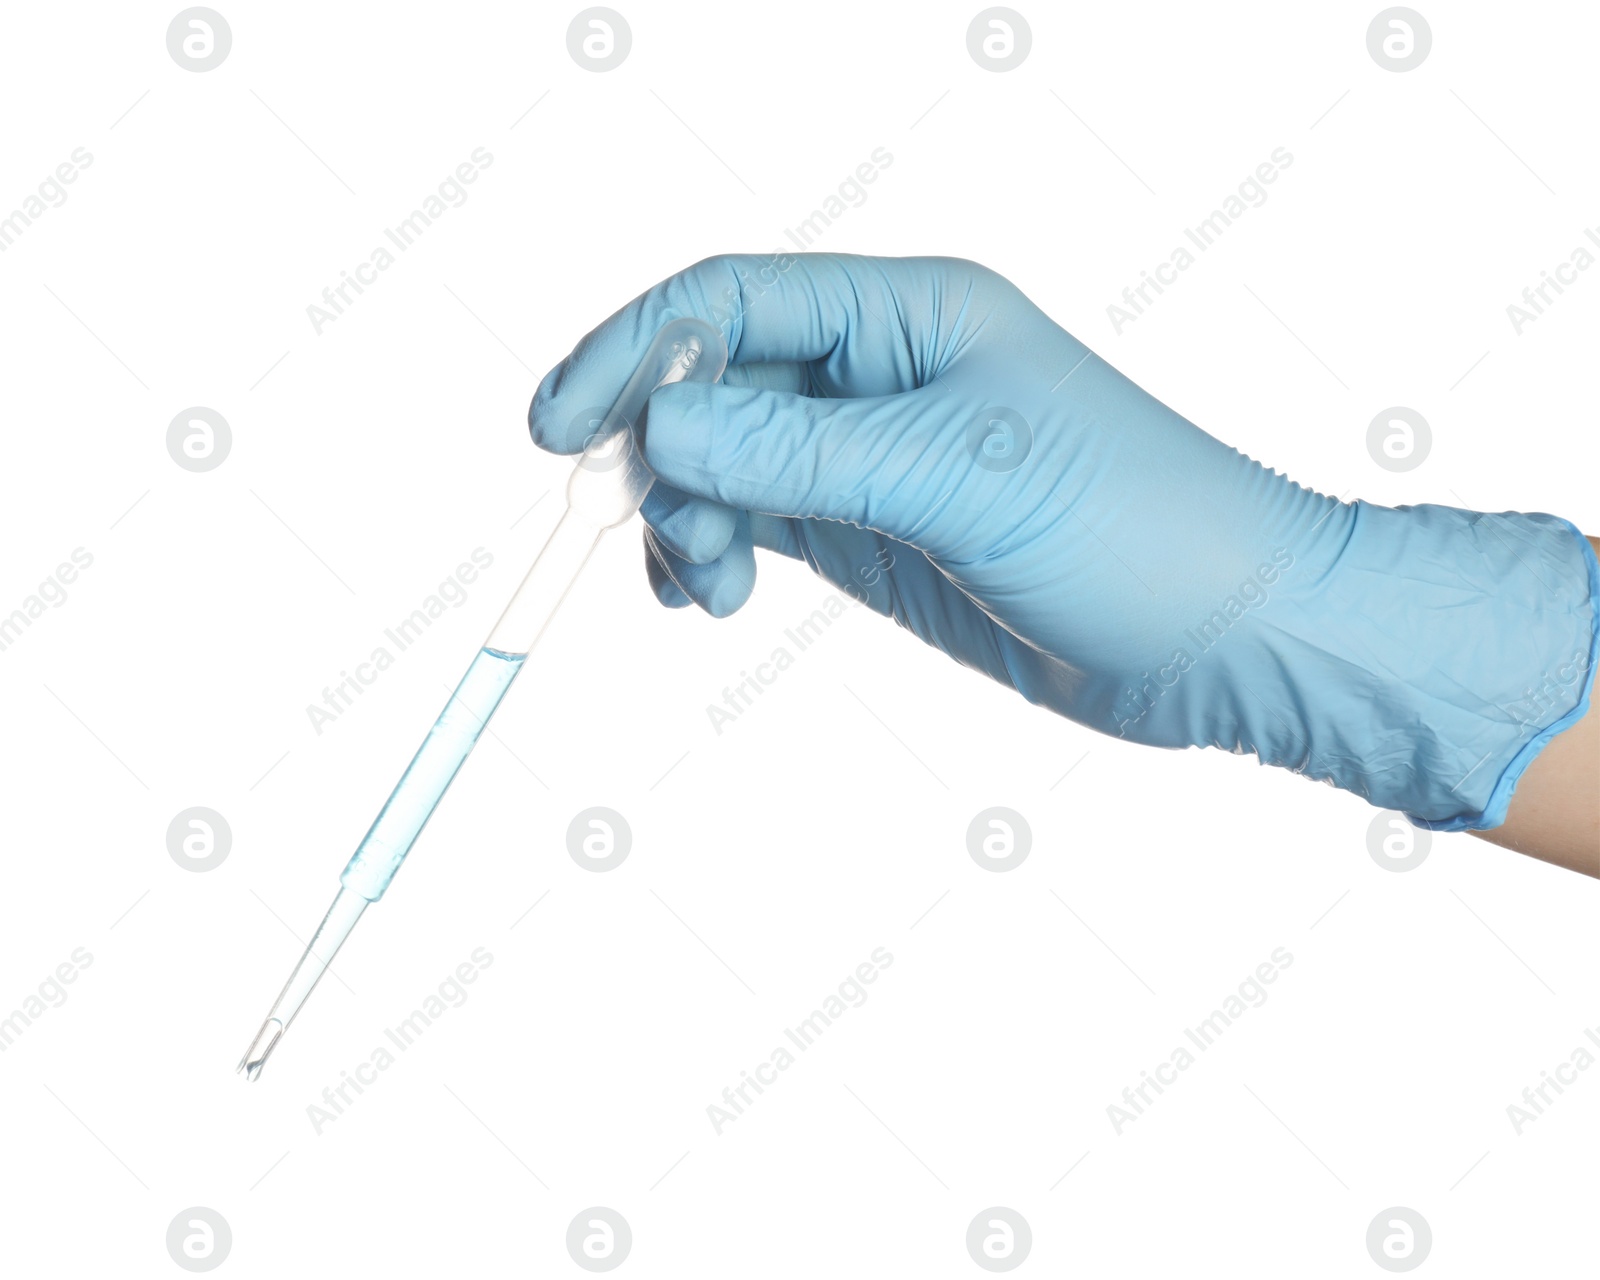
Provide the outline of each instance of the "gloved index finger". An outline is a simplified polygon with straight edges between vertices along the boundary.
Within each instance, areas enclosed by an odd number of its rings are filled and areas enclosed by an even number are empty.
[[[884,260],[836,255],[777,255],[719,255],[702,261],[652,287],[590,332],[541,382],[529,411],[529,429],[537,445],[558,453],[577,453],[647,349],[657,330],[670,320],[692,314],[720,328],[728,344],[730,364],[823,361],[834,384],[850,395],[883,395],[917,386],[917,342],[905,330],[904,317],[920,309],[901,305],[900,292],[914,288],[915,273],[906,269],[917,260]]]

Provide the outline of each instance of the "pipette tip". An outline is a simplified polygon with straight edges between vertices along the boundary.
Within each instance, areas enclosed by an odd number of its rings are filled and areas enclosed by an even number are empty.
[[[259,1075],[267,1059],[283,1033],[285,1027],[277,1018],[269,1016],[266,1020],[237,1066],[236,1071],[245,1073],[249,1081],[254,1081]]]

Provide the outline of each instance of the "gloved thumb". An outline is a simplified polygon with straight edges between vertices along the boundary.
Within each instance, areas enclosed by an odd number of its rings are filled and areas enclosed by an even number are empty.
[[[771,515],[839,520],[883,533],[936,556],[947,553],[959,529],[947,514],[972,512],[971,486],[990,474],[975,464],[969,424],[981,420],[983,407],[939,386],[884,397],[828,399],[762,389],[709,384],[677,384],[658,389],[650,398],[643,427],[646,459],[660,478],[683,491],[734,507]]]

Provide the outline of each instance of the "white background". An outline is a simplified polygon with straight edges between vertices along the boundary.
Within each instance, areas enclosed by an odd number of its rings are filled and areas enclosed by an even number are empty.
[[[566,466],[528,443],[524,413],[537,379],[600,319],[657,279],[711,252],[772,250],[879,146],[894,162],[814,247],[835,252],[963,255],[994,266],[1131,377],[1218,436],[1326,493],[1554,513],[1599,530],[1592,374],[1600,275],[1592,271],[1518,337],[1505,310],[1600,219],[1593,157],[1595,10],[1583,5],[1425,6],[1434,49],[1414,72],[1381,70],[1365,47],[1376,3],[1025,7],[1033,51],[1014,72],[983,71],[965,48],[976,4],[620,5],[634,45],[614,72],[581,69],[565,45],[575,6],[220,4],[234,45],[215,71],[181,70],[164,45],[176,5],[12,6],[0,59],[0,209],[13,209],[80,145],[94,162],[0,258],[0,614],[17,606],[78,546],[95,562],[0,658],[6,826],[0,1012],[17,1007],[80,946],[94,961],[0,1056],[0,1247],[8,1275],[172,1276],[167,1224],[190,1205],[220,1212],[234,1235],[221,1275],[580,1275],[563,1242],[576,1212],[604,1204],[629,1220],[632,1275],[980,1275],[963,1243],[974,1214],[1002,1204],[1032,1224],[1026,1275],[1368,1275],[1367,1223],[1393,1204],[1420,1211],[1435,1235],[1423,1275],[1561,1274],[1591,1261],[1600,1069],[1590,1070],[1519,1136],[1505,1110],[1600,1023],[1595,882],[1452,835],[1401,875],[1368,856],[1369,810],[1354,798],[1220,753],[1163,753],[1108,740],[1044,713],[862,612],[840,621],[720,737],[705,709],[832,592],[797,564],[763,558],[755,600],[726,622],[654,605],[634,529],[608,542],[417,849],[254,1086],[231,1070],[336,887],[337,873],[555,517]],[[1270,994],[1120,1137],[1105,1110],[1278,946],[1295,957]],[[1119,337],[1105,309],[1279,146],[1294,164],[1219,244]],[[319,337],[305,311],[478,146],[494,163],[425,237]],[[878,946],[894,965],[743,1117],[716,1135],[705,1111]],[[315,733],[305,710],[479,546],[494,566],[335,723]],[[318,1135],[306,1112],[480,946],[494,956],[469,993]],[[587,873],[566,852],[567,823],[591,804],[625,814],[634,846],[617,871]],[[1367,454],[1367,423],[1391,404],[1420,411],[1435,439],[1422,467],[1391,474]],[[1023,813],[1034,843],[1020,868],[994,875],[967,854],[967,823],[991,804]],[[194,475],[167,456],[168,422],[194,404],[224,415],[234,444],[221,468]],[[225,815],[233,847],[220,868],[197,875],[168,856],[167,823],[194,804]]]

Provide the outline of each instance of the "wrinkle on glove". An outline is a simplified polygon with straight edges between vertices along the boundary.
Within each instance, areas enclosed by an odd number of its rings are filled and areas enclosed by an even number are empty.
[[[1520,775],[1550,739],[1582,718],[1589,706],[1600,634],[1595,623],[1600,571],[1588,541],[1567,521],[1543,514],[1482,514],[1438,506],[1387,508],[1358,502],[1350,508],[1348,540],[1328,571],[1306,586],[1294,582],[1298,561],[1279,576],[1281,590],[1249,609],[1206,649],[1210,636],[1190,627],[1195,673],[1214,661],[1192,697],[1167,698],[1164,689],[1122,706],[1124,715],[1148,705],[1140,740],[1253,752],[1263,760],[1355,792],[1379,807],[1402,810],[1414,824],[1436,830],[1485,829],[1501,825]]]

